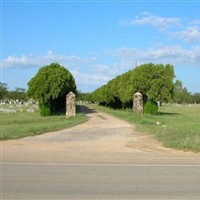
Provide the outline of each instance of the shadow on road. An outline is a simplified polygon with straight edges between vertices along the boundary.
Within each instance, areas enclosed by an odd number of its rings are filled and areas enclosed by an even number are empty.
[[[84,105],[77,105],[77,111],[80,113],[87,114],[96,113],[98,112],[94,109],[92,109]]]

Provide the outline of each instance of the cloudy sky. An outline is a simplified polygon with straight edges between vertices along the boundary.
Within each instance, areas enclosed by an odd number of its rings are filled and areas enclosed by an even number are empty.
[[[1,0],[1,82],[7,83],[10,89],[17,87],[27,88],[27,83],[37,72],[40,68],[53,62],[57,62],[66,67],[74,76],[79,90],[83,92],[90,92],[117,76],[133,68],[137,65],[151,62],[155,63],[172,64],[175,69],[176,79],[180,79],[190,92],[200,92],[200,1],[125,1],[83,1],[70,1],[64,0],[60,1],[32,0]]]

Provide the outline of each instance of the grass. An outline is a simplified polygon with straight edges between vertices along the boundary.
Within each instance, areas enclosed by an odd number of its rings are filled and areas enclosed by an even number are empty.
[[[183,105],[179,106],[175,105],[166,105],[160,107],[160,113],[157,115],[145,115],[141,117],[130,110],[125,111],[121,110],[114,110],[109,108],[103,107],[95,106],[95,109],[103,111],[134,124],[139,131],[146,132],[152,134],[153,136],[164,144],[164,146],[181,150],[187,151],[200,152],[200,105],[191,105],[193,106]]]
[[[47,132],[57,131],[62,129],[71,127],[84,122],[88,119],[85,115],[79,113],[74,117],[70,118],[66,118],[66,116],[64,115],[60,115],[44,117],[41,117],[38,111],[37,111],[33,113],[26,112],[6,113],[0,112],[1,118],[1,126],[0,130],[1,132],[0,136],[0,140],[17,139],[22,138],[28,136],[33,136]]]

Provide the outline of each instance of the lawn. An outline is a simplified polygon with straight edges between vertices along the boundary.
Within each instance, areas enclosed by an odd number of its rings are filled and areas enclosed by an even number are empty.
[[[77,114],[76,117],[68,118],[63,114],[59,115],[45,117],[41,117],[39,113],[39,111],[33,112],[28,112],[22,111],[24,112],[16,111],[18,112],[10,113],[6,113],[2,112],[0,113],[1,117],[1,125],[0,129],[1,133],[0,136],[0,140],[16,139],[28,136],[33,136],[47,132],[55,131],[71,127],[84,122],[88,119],[87,118],[86,116],[80,113]]]
[[[187,151],[200,152],[200,105],[166,105],[160,107],[160,113],[157,115],[145,115],[142,117],[134,113],[130,110],[122,111],[124,110],[115,110],[103,107],[95,106],[95,108],[108,113],[125,120],[136,125],[136,128],[140,131],[148,133],[153,135],[153,136],[164,144],[164,146],[181,150]]]

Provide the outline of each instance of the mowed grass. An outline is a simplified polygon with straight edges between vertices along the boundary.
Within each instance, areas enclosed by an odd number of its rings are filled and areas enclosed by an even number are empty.
[[[0,140],[17,139],[28,136],[33,136],[44,133],[49,132],[55,131],[71,127],[79,124],[84,122],[88,119],[85,115],[81,114],[77,114],[76,117],[68,118],[65,117],[65,115],[50,116],[46,117],[41,117],[39,113],[39,112],[30,113],[26,112],[18,112],[14,113],[0,113],[1,117],[1,125],[0,129],[1,133],[0,136]]]
[[[160,107],[160,113],[157,115],[145,115],[142,117],[134,113],[130,110],[125,111],[121,110],[115,110],[103,107],[95,106],[95,108],[108,113],[125,120],[136,125],[136,128],[140,131],[152,134],[155,138],[162,142],[164,146],[171,148],[187,151],[200,152],[200,105],[190,105],[192,106],[184,105],[166,105]]]

